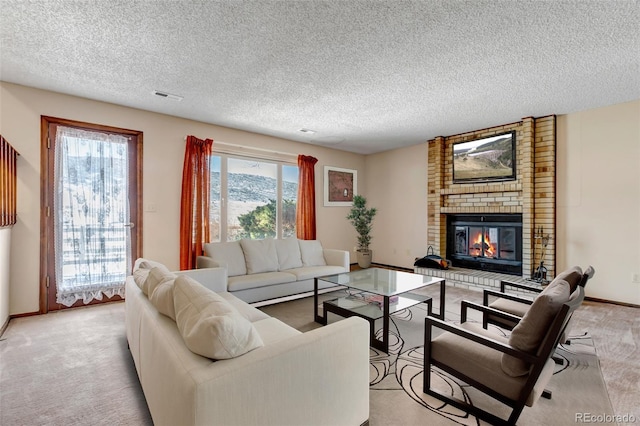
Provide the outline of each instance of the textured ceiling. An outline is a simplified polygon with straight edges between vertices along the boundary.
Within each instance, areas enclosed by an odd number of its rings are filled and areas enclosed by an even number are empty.
[[[640,99],[640,0],[474,1],[447,0],[439,1],[165,1],[0,1],[0,79],[4,81],[344,150],[366,154],[417,144],[434,137],[455,134],[516,121],[527,116],[563,114]],[[175,101],[152,94],[156,90],[181,96],[183,101]],[[299,132],[301,128],[316,130],[314,134]]]

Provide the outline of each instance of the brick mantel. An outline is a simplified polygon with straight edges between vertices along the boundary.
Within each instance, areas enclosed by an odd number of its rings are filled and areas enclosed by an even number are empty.
[[[537,229],[543,228],[544,234],[551,237],[544,256],[549,277],[555,276],[556,252],[555,248],[556,216],[555,174],[556,120],[555,115],[537,118],[527,117],[518,122],[446,137],[439,137],[428,141],[428,170],[427,241],[443,257],[446,253],[446,215],[465,213],[521,213],[523,221],[523,277],[529,278],[533,269],[539,265],[541,252],[534,237]],[[453,144],[497,135],[510,131],[516,131],[516,180],[501,182],[453,183]]]

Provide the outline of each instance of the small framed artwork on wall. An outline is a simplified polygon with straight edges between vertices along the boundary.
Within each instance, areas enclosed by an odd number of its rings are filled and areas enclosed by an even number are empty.
[[[329,166],[324,166],[324,206],[352,206],[354,195],[357,195],[357,171],[355,170],[340,168]]]

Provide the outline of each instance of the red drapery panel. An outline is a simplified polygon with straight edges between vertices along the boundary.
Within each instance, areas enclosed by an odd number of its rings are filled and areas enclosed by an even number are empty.
[[[213,143],[212,139],[201,140],[191,135],[187,136],[183,170],[180,219],[180,270],[195,269],[196,257],[202,255],[204,243],[209,242],[210,236],[209,210],[210,198],[210,163]]]
[[[298,239],[311,240],[316,239],[315,191],[315,176],[314,167],[318,160],[310,156],[299,155],[298,159],[299,177],[297,198],[296,221],[296,230]]]

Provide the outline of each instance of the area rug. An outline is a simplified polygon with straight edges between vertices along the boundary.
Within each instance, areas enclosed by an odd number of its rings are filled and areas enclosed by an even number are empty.
[[[427,314],[426,306],[419,305],[394,313],[390,322],[390,347],[389,354],[370,348],[370,425],[482,425],[486,423],[467,413],[422,393],[423,376],[424,320]],[[564,345],[557,350],[557,355],[563,359],[563,363],[557,366],[547,389],[552,392],[552,399],[540,398],[533,407],[525,407],[517,425],[532,425],[549,424],[560,425],[581,423],[581,419],[597,417],[611,418],[613,411],[602,376],[595,348],[589,335],[576,330],[570,345]],[[449,393],[501,416],[508,416],[509,408],[433,367],[431,373],[432,386],[441,391]],[[269,314],[303,331],[317,327],[310,321],[313,306],[313,297],[260,308]],[[459,308],[453,304],[445,308],[446,322],[459,322]],[[339,316],[330,315],[329,322],[340,320]],[[494,327],[495,331],[506,334],[504,330]]]

